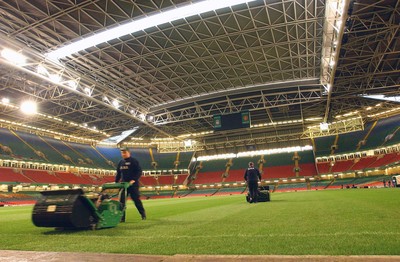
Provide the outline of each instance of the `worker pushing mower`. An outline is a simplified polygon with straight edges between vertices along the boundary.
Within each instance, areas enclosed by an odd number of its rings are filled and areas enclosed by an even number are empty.
[[[97,229],[114,227],[118,225],[121,221],[124,222],[126,207],[126,196],[129,183],[125,182],[119,183],[107,183],[102,185],[102,190],[99,194],[91,195],[86,195],[82,189],[57,190],[51,191],[45,191],[41,192],[41,196],[33,208],[32,219],[35,226],[42,227],[69,228],[85,229],[83,228]],[[118,200],[114,199],[118,196]]]

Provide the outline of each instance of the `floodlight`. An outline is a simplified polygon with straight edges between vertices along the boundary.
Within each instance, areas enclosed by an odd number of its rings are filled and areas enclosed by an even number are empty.
[[[146,115],[142,113],[139,114],[139,117],[143,121],[146,119]],[[132,110],[133,111],[133,110]],[[132,113],[133,113],[133,112]]]
[[[57,74],[50,74],[49,77],[50,80],[55,83],[60,83],[61,79],[61,77]]]
[[[113,102],[112,103],[115,108],[119,108],[120,105],[118,100],[113,100]]]
[[[152,122],[154,120],[154,116],[152,115],[147,115],[146,118],[148,122]]]
[[[84,89],[85,93],[90,96],[91,96],[91,89],[87,87],[85,88]]]
[[[9,104],[10,100],[7,98],[2,98],[2,100],[1,100],[3,104]]]
[[[48,70],[43,66],[41,65],[40,64],[37,68],[37,73],[45,76],[48,76],[49,74]]]
[[[76,81],[72,80],[69,80],[64,83],[71,88],[71,89],[76,90],[78,85]]]
[[[23,55],[13,50],[6,48],[4,48],[1,52],[1,56],[10,62],[11,62],[17,65],[25,64],[26,62],[26,57]]]
[[[400,102],[400,96],[398,95],[389,96],[381,95],[362,95],[362,97],[374,99],[378,100],[389,101],[396,102]]]
[[[22,112],[28,115],[32,115],[37,113],[37,104],[33,101],[26,101],[22,103],[20,108]]]
[[[65,57],[82,50],[117,38],[153,27],[188,17],[212,11],[249,2],[256,0],[205,0],[200,2],[186,5],[170,10],[162,12],[115,27],[93,35],[60,48],[49,53],[46,55],[51,59],[56,60]]]
[[[192,145],[192,140],[188,139],[190,140],[184,140],[184,146],[187,147],[191,147]]]
[[[329,127],[328,123],[323,122],[321,123],[320,124],[320,130],[322,131],[326,131],[330,128]]]

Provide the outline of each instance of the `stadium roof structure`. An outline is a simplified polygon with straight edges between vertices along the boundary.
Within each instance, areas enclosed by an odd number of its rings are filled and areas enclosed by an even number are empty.
[[[255,0],[187,16],[130,31],[123,35],[71,53],[59,54],[56,60],[50,55],[77,41],[112,29],[116,27],[189,6],[194,8],[203,1],[169,0],[82,0],[78,1],[40,0],[6,0],[0,2],[0,46],[17,52],[25,57],[27,61],[19,64],[3,55],[0,60],[0,124],[21,126],[99,140],[138,127],[132,136],[146,140],[152,138],[194,139],[205,149],[211,149],[293,141],[299,143],[305,138],[322,135],[318,129],[321,122],[330,125],[331,134],[359,130],[364,122],[400,113],[397,101],[376,101],[367,95],[397,96],[400,92],[400,42],[399,37],[400,9],[398,0],[366,0],[360,1],[336,0]],[[213,115],[250,111],[252,128],[213,132]],[[38,114],[27,116],[20,113],[19,106],[23,100],[32,100],[38,103]]]

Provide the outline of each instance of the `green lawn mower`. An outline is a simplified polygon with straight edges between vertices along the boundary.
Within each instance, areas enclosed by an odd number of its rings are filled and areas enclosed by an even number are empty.
[[[33,209],[32,220],[34,225],[40,227],[52,227],[66,229],[98,229],[114,227],[118,225],[123,220],[124,222],[126,206],[125,203],[121,203],[119,199],[126,199],[127,190],[129,183],[124,182],[122,183],[107,183],[102,185],[102,191],[98,194],[85,194],[82,189],[56,190],[52,191],[43,191],[40,198],[36,203]],[[118,197],[118,200],[114,199]]]

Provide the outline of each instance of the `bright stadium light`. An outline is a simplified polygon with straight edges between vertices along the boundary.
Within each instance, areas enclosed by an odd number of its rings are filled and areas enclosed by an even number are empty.
[[[184,146],[187,147],[191,147],[193,143],[194,142],[190,139],[186,140],[184,140]]]
[[[8,98],[2,98],[2,100],[1,100],[3,104],[9,104],[10,103],[10,99]]]
[[[50,59],[57,60],[82,50],[117,38],[153,27],[188,17],[212,11],[245,3],[254,1],[256,0],[205,0],[200,2],[183,6],[175,9],[166,11],[127,23],[88,37],[65,46],[51,52],[47,54]]]
[[[321,131],[325,131],[329,130],[329,124],[325,122],[321,122],[320,125],[320,129]]]
[[[112,104],[115,108],[119,108],[120,106],[120,104],[118,100],[114,100],[113,99]]]
[[[20,53],[17,52],[13,50],[6,48],[1,51],[1,56],[10,62],[15,64],[18,65],[22,65],[26,63],[26,57]]]
[[[23,113],[29,115],[33,115],[37,113],[37,104],[33,101],[26,101],[22,103],[20,108]]]
[[[389,101],[396,102],[400,102],[400,96],[398,95],[391,96],[379,95],[362,95],[362,97],[374,99],[378,100]]]

